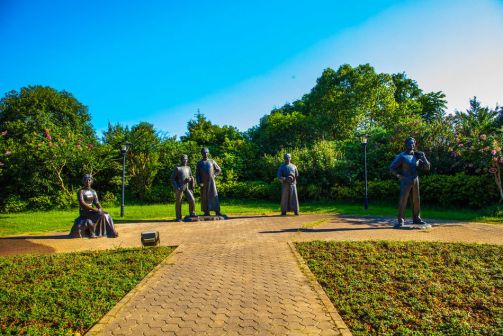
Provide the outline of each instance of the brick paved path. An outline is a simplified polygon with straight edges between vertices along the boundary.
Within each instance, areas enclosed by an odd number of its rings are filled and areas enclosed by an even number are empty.
[[[163,334],[186,335],[339,335],[340,333],[320,298],[299,268],[295,257],[287,243],[255,242],[203,245],[199,244],[183,245],[168,263],[161,266],[149,280],[147,285],[108,320],[104,326],[98,326],[89,334],[116,335],[159,335]]]
[[[358,240],[379,239],[437,241],[455,241],[503,244],[503,225],[468,223],[433,223],[433,229],[425,231],[394,230],[386,218],[347,217],[324,215],[305,215],[296,217],[251,216],[216,222],[190,223],[156,222],[137,224],[124,224],[119,226],[120,235],[119,239],[66,239],[66,233],[56,233],[52,235],[0,238],[0,255],[20,254],[37,252],[44,253],[139,246],[139,232],[155,230],[160,231],[162,245],[179,245],[171,257],[161,264],[90,331],[88,335],[243,335],[247,334],[264,335],[326,335],[349,334],[336,311],[306,268],[296,257],[288,242],[311,240]]]

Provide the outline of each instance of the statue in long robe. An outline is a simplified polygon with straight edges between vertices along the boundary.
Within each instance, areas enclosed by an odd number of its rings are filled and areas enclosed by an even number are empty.
[[[296,184],[298,176],[299,176],[297,168],[294,164],[291,163],[291,155],[287,153],[284,156],[285,161],[279,168],[277,174],[278,178],[282,184],[281,207],[281,215],[285,216],[287,212],[293,211],[295,215],[299,215],[299,205]]]
[[[96,191],[91,188],[93,180],[92,175],[88,174],[85,174],[82,180],[84,186],[78,191],[79,211],[79,216],[75,221],[70,233],[70,237],[76,237],[89,236],[90,238],[103,237],[110,237],[115,238],[119,236],[111,216],[106,212],[103,209],[99,201]]]
[[[218,194],[215,181],[215,177],[221,173],[221,169],[215,161],[208,158],[209,151],[208,148],[204,148],[200,151],[203,157],[197,164],[196,169],[196,179],[201,189],[200,191],[201,195],[201,208],[205,216],[209,216],[211,211],[215,211],[217,216],[221,216]]]

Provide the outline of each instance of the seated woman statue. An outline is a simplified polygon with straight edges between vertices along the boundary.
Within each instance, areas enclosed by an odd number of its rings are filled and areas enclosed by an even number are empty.
[[[93,180],[92,175],[88,174],[85,174],[82,181],[84,186],[78,192],[78,196],[80,211],[80,217],[76,219],[74,226],[69,234],[73,237],[82,237],[82,233],[92,238],[101,237],[118,237],[118,233],[115,228],[112,218],[108,213],[104,212],[98,199],[97,192],[91,188]]]

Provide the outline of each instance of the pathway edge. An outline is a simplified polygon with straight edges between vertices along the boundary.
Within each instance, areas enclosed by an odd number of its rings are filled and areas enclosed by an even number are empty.
[[[308,280],[311,286],[319,297],[328,313],[339,331],[343,336],[352,336],[351,331],[345,323],[335,307],[330,300],[321,286],[317,281],[315,276],[310,270],[306,263],[295,247],[295,243],[289,240],[288,244],[297,261],[299,267]]]
[[[103,330],[108,324],[111,320],[115,318],[124,307],[137,295],[146,287],[149,281],[163,266],[175,263],[176,255],[182,253],[181,248],[184,245],[182,244],[175,248],[169,256],[168,256],[155,267],[128,293],[108,312],[95,324],[83,335],[89,336],[93,336],[100,335]]]

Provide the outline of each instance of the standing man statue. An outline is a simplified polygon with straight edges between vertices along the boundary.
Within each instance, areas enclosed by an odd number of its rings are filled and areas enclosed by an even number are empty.
[[[278,178],[282,184],[281,207],[281,215],[285,216],[288,211],[293,211],[295,215],[299,215],[299,205],[296,184],[297,179],[299,174],[296,166],[291,163],[291,155],[287,153],[284,156],[284,163],[280,165],[279,169],[277,174]]]
[[[181,211],[183,195],[185,195],[189,204],[189,212],[191,217],[195,217],[195,200],[193,195],[194,183],[194,179],[191,172],[191,169],[188,165],[188,155],[181,155],[181,165],[173,170],[171,177],[171,181],[174,189],[176,193],[176,221],[182,221],[182,211]]]
[[[423,152],[417,151],[415,150],[416,140],[412,137],[408,137],[405,142],[406,150],[397,155],[390,167],[390,172],[400,180],[400,194],[398,214],[398,221],[395,227],[402,227],[405,222],[404,217],[408,199],[410,195],[412,199],[413,224],[427,225],[420,217],[420,199],[419,190],[418,167],[428,170],[430,169],[430,163]]]
[[[208,148],[202,148],[201,153],[203,158],[197,163],[196,176],[197,182],[201,189],[201,206],[204,216],[209,216],[211,211],[215,211],[217,216],[221,216],[219,200],[215,181],[215,177],[221,173],[221,169],[214,160],[208,158],[209,151]]]

